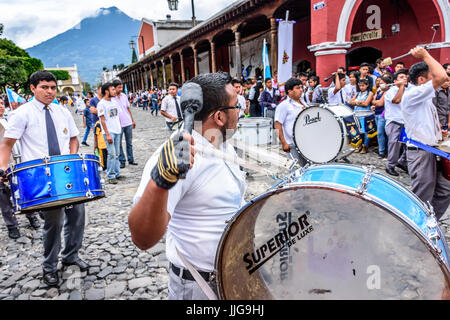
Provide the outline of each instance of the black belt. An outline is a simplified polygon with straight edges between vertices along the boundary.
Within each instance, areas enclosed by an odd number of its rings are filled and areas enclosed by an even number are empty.
[[[408,145],[407,150],[416,150],[414,151],[420,150],[420,148],[413,146],[409,146]]]
[[[172,264],[171,263],[171,268],[172,270],[175,274],[183,279],[193,281],[195,281],[194,277],[192,275],[189,270],[181,268],[179,268],[176,266]],[[204,280],[208,282],[212,279],[213,272],[209,272],[197,271]],[[181,276],[180,274],[181,272]]]

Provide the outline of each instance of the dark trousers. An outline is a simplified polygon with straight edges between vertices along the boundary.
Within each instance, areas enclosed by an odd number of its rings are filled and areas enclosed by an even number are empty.
[[[133,163],[134,161],[132,143],[132,133],[133,127],[131,124],[130,126],[124,127],[122,128],[122,132],[120,138],[120,147],[119,162],[123,164],[125,164],[126,161],[125,156],[122,145],[122,138],[125,134],[126,147],[127,157],[129,163]]]
[[[18,222],[14,212],[10,198],[11,196],[11,192],[9,186],[2,182],[0,182],[0,207],[5,224],[8,229],[18,228]],[[34,212],[30,213],[25,214],[29,219],[35,216],[37,214]]]
[[[250,106],[249,110],[250,114],[250,117],[260,117],[262,116],[261,112],[261,108],[259,104],[257,103],[251,103]]]
[[[152,115],[154,111],[155,112],[157,117],[158,112],[158,105],[156,101],[155,101],[153,102],[152,103],[152,108],[151,113]]]
[[[79,204],[68,207],[43,211],[45,223],[44,222],[43,237],[44,255],[43,268],[44,272],[57,272],[58,256],[61,250],[61,232],[64,228],[64,235],[65,245],[64,249],[61,253],[63,262],[68,263],[72,263],[79,259],[78,252],[82,245],[82,241],[84,233],[85,221],[85,208],[84,204]]]
[[[385,131],[388,138],[388,156],[386,164],[386,168],[391,169],[395,169],[396,165],[399,164],[406,166],[407,165],[406,156],[406,152],[404,144],[398,142],[403,126],[394,122],[391,122],[385,127]]]

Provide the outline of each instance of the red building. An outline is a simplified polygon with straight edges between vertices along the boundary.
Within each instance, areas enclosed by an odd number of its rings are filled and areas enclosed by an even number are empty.
[[[428,47],[431,54],[443,64],[449,62],[450,50],[450,4],[447,0],[242,0],[236,2],[185,33],[174,37],[170,42],[159,48],[136,63],[129,66],[118,76],[127,83],[129,89],[134,91],[155,86],[165,86],[172,81],[181,83],[200,73],[222,70],[228,72],[235,77],[240,77],[244,68],[251,71],[252,77],[262,71],[260,47],[264,38],[268,41],[271,63],[277,60],[277,19],[284,19],[289,10],[289,20],[295,20],[293,42],[293,72],[305,71],[310,68],[314,69],[323,80],[340,66],[353,67],[363,62],[375,63],[376,58],[395,57],[408,52],[413,47],[430,43],[434,35],[433,44]],[[409,56],[401,59],[408,67],[417,61],[414,57]],[[276,69],[276,65],[272,65],[272,69]]]

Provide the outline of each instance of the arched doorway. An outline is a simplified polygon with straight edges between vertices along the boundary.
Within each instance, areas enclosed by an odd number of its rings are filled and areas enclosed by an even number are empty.
[[[346,68],[348,69],[354,67],[359,67],[362,63],[366,62],[370,64],[374,65],[377,59],[382,57],[382,51],[372,47],[360,47],[354,49],[350,51],[346,54]]]

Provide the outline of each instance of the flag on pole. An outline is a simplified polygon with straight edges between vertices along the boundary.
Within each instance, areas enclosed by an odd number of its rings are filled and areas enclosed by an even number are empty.
[[[292,73],[293,39],[293,21],[279,21],[278,34],[278,60],[277,67],[278,82],[280,86],[284,86],[287,80],[288,80],[292,77]]]
[[[128,95],[128,91],[126,83],[124,86],[124,93]]]
[[[6,88],[7,96],[10,103],[15,102],[20,103],[24,103],[27,101],[15,92],[9,88]]]
[[[271,73],[269,61],[269,57],[268,53],[266,40],[264,39],[263,43],[262,58],[264,69],[264,80],[267,78],[271,78]]]

